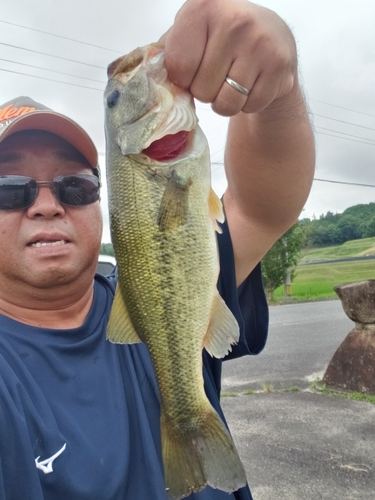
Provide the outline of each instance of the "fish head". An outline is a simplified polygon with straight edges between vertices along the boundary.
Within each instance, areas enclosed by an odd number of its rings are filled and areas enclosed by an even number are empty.
[[[168,135],[168,145],[169,151],[165,158],[176,156],[189,141],[189,132],[195,130],[198,122],[195,111],[194,100],[189,92],[174,85],[169,79],[164,63],[164,47],[160,44],[152,44],[135,50],[111,63],[108,68],[108,82],[104,95],[105,117],[107,142],[110,147],[118,147],[123,155],[136,155],[136,159],[142,163],[147,163],[162,160],[163,148],[159,141]]]

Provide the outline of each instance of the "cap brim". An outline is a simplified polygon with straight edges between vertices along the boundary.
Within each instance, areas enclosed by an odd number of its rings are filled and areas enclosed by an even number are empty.
[[[54,134],[64,139],[77,149],[87,160],[93,169],[97,169],[98,165],[98,154],[95,146],[92,140],[82,128],[78,124],[66,117],[50,111],[43,110],[25,114],[13,120],[7,127],[3,134],[0,134],[0,142],[14,133],[26,130],[43,130]]]

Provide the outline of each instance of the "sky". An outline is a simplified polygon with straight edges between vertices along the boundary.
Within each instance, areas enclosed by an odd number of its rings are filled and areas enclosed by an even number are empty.
[[[112,60],[141,46],[157,41],[170,26],[183,1],[178,0],[0,0],[0,105],[20,95],[26,95],[76,120],[92,137],[99,151],[101,167],[105,172],[105,154],[103,92],[106,82],[106,67]],[[256,2],[275,11],[284,19],[292,30],[298,45],[301,79],[312,117],[316,136],[317,158],[315,178],[312,189],[301,216],[312,218],[328,212],[340,213],[350,206],[375,201],[375,2],[369,0],[311,0],[263,0]],[[208,105],[197,102],[197,110],[201,126],[207,137],[210,145],[212,167],[212,185],[219,196],[225,191],[226,183],[222,162],[228,119],[216,115]],[[107,243],[110,239],[104,175],[104,189],[102,195],[104,222],[103,241]]]

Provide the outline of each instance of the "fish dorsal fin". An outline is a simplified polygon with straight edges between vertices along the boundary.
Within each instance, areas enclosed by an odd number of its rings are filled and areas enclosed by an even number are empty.
[[[176,228],[186,223],[188,215],[188,204],[189,186],[192,184],[190,180],[186,181],[182,180],[178,175],[175,170],[173,170],[165,189],[159,210],[158,219],[158,223],[160,230],[164,231]]]
[[[209,194],[209,198],[208,202],[209,206],[209,215],[213,222],[215,230],[219,233],[222,233],[222,229],[217,223],[217,221],[222,223],[225,219],[224,213],[221,200],[217,195],[211,187]]]
[[[122,295],[119,285],[117,285],[113,303],[107,327],[107,339],[114,343],[129,344],[138,343],[142,342],[135,330]]]
[[[214,301],[210,323],[206,334],[203,341],[203,346],[211,356],[218,358],[222,358],[232,350],[231,345],[237,343],[239,339],[239,326],[234,316],[218,292],[214,300]]]

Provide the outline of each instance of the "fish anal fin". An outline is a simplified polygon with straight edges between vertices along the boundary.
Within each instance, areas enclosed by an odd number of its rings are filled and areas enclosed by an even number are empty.
[[[186,223],[188,216],[188,210],[189,206],[188,204],[189,188],[191,184],[191,179],[185,181],[179,177],[175,170],[173,170],[165,189],[159,210],[158,217],[158,227],[163,231],[174,229]]]
[[[231,345],[237,343],[239,339],[239,326],[236,319],[218,292],[214,300],[210,323],[206,334],[203,340],[203,346],[211,356],[218,358],[222,358],[232,350]]]
[[[222,203],[220,199],[211,187],[209,194],[208,204],[209,206],[209,215],[213,222],[215,230],[219,233],[222,233],[222,229],[216,222],[224,222],[225,218]]]
[[[117,285],[115,294],[109,319],[107,327],[107,339],[114,343],[127,344],[139,343],[142,342],[135,330],[122,295],[119,285]]]
[[[194,492],[202,490],[207,484],[213,487],[229,493],[237,490],[246,485],[246,477],[244,469],[236,450],[232,439],[224,424],[212,407],[207,407],[204,413],[197,418],[192,419],[189,426],[177,427],[171,426],[163,410],[161,416],[161,425],[162,447],[166,489],[170,498],[176,500],[187,496]]]

